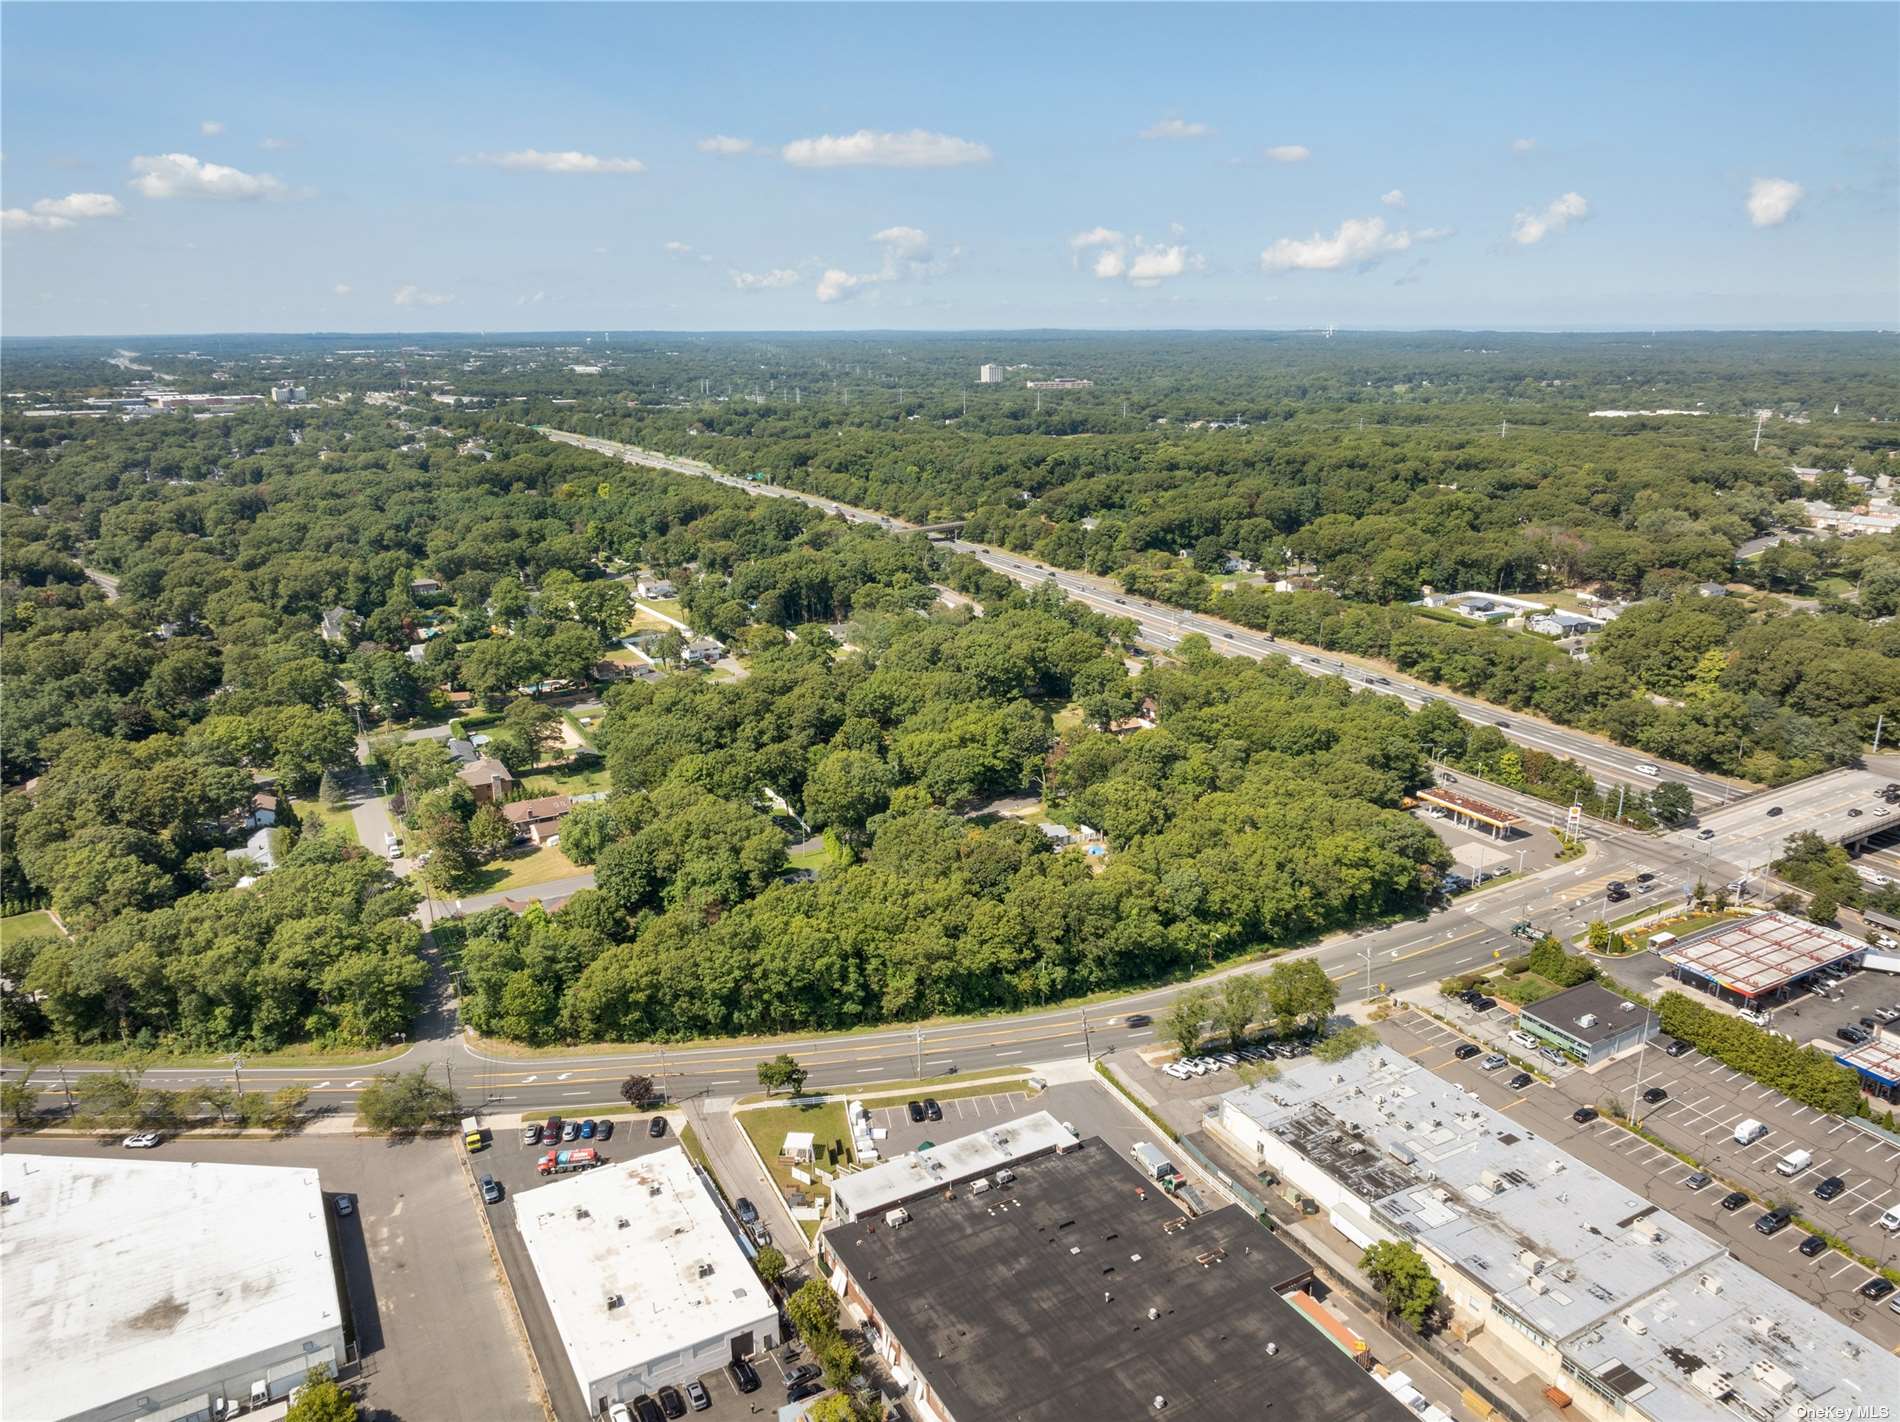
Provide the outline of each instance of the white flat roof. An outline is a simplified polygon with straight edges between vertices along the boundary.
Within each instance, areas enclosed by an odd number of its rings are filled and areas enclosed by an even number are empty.
[[[1664,960],[1711,979],[1734,992],[1751,997],[1775,989],[1795,977],[1865,950],[1866,944],[1839,930],[1817,925],[1784,912],[1774,911],[1725,924],[1703,935],[1667,946],[1663,953]]]
[[[1075,1144],[1078,1138],[1046,1111],[1039,1111],[985,1130],[890,1159],[866,1170],[838,1177],[832,1188],[841,1217],[856,1220],[943,1186],[963,1181],[1018,1160]]]
[[[518,1225],[571,1364],[585,1394],[592,1383],[691,1348],[719,1335],[776,1332],[776,1309],[709,1190],[682,1148],[676,1146],[622,1163],[601,1167],[513,1196]]]
[[[5,1298],[4,1348],[0,1350],[6,1416],[25,1419],[70,1416],[341,1327],[341,1312],[318,1173],[313,1169],[24,1154],[10,1149],[0,1160],[0,1182],[13,1200],[0,1216],[0,1288]]]

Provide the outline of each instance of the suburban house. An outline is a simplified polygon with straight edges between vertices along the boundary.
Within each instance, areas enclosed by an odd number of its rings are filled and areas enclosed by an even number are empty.
[[[442,584],[436,579],[425,577],[411,579],[409,587],[412,594],[425,595],[440,593],[443,589]]]
[[[526,839],[539,847],[556,840],[562,822],[574,804],[570,796],[563,794],[501,804],[501,813],[514,830],[517,839]]]
[[[1604,624],[1602,619],[1562,610],[1553,610],[1530,617],[1526,625],[1530,631],[1547,635],[1565,637],[1600,631]]]
[[[254,830],[277,825],[280,806],[279,798],[273,793],[260,791],[254,793],[245,823],[246,827]]]
[[[682,663],[686,665],[712,665],[725,656],[726,647],[714,638],[701,636],[694,638],[683,649],[680,655]]]
[[[674,599],[677,595],[677,589],[671,581],[664,578],[643,576],[636,581],[636,595],[645,598]]]
[[[455,772],[459,780],[469,787],[477,804],[502,800],[516,782],[513,775],[503,763],[483,754]]]
[[[321,625],[321,636],[326,642],[341,643],[345,638],[350,615],[347,609],[339,606],[325,610],[322,614]]]
[[[1695,591],[1700,596],[1708,598],[1719,598],[1729,596],[1729,591],[1726,585],[1714,582],[1701,582],[1696,585]]]

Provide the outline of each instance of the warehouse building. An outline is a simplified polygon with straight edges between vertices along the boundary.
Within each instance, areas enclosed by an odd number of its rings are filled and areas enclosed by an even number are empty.
[[[1656,1014],[1595,982],[1584,983],[1524,1008],[1519,1013],[1519,1028],[1590,1066],[1599,1065],[1658,1037],[1660,1030]]]
[[[1045,1110],[1031,1113],[991,1128],[888,1160],[863,1170],[840,1176],[833,1185],[833,1214],[844,1222],[882,1213],[894,1207],[1007,1166],[1077,1146],[1077,1136]]]
[[[1457,1085],[1382,1046],[1331,1064],[1309,1058],[1281,1066],[1278,1080],[1224,1095],[1204,1121],[1210,1134],[1277,1181],[1280,1192],[1312,1200],[1355,1242],[1408,1241],[1417,1247],[1444,1288],[1454,1333],[1507,1372],[1535,1375],[1594,1419],[1648,1418],[1653,1422],[1731,1422],[1738,1415],[1767,1419],[1833,1413],[1852,1415],[1892,1392],[1892,1361],[1880,1347],[1728,1255],[1722,1243],[1536,1136]]]
[[[604,1415],[611,1404],[712,1373],[731,1361],[778,1345],[777,1310],[707,1182],[681,1148],[676,1146],[617,1165],[605,1166],[514,1196],[517,1224],[577,1384],[592,1413]]]
[[[234,1406],[265,1408],[304,1382],[313,1367],[335,1372],[345,1361],[343,1313],[318,1173],[307,1169],[36,1155],[10,1150],[0,1160],[0,1291],[6,1319],[0,1337],[0,1412],[33,1422],[203,1422]]]
[[[1401,1422],[1409,1413],[1366,1369],[1352,1334],[1292,1301],[1315,1282],[1311,1267],[1235,1205],[1193,1218],[1097,1137],[1073,1149],[1046,1152],[957,1185],[942,1185],[884,1213],[833,1225],[819,1236],[819,1260],[846,1316],[884,1360],[913,1415],[928,1422],[975,1422],[1004,1417],[1032,1422],[1129,1422],[1161,1416],[1222,1422],[1285,1415],[1306,1422]]]

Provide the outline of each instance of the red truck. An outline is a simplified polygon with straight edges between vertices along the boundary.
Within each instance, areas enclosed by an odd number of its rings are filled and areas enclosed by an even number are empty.
[[[571,1148],[546,1152],[537,1163],[538,1172],[543,1176],[588,1169],[603,1163],[594,1148]]]

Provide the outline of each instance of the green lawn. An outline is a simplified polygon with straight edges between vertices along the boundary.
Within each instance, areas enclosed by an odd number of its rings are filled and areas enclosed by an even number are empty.
[[[835,866],[837,862],[822,842],[811,848],[788,853],[785,866],[790,869],[807,869],[821,873]]]
[[[348,808],[333,811],[325,808],[318,800],[292,798],[291,804],[296,816],[308,832],[321,832],[334,829],[341,832],[349,843],[356,844],[360,841],[352,813]]]
[[[545,847],[537,849],[522,849],[511,852],[488,865],[478,873],[469,893],[505,892],[575,875],[580,871],[556,848]]]
[[[34,911],[0,919],[0,944],[9,944],[30,937],[63,937],[50,914],[44,911]]]
[[[853,1159],[843,1102],[830,1102],[821,1105],[768,1107],[735,1112],[734,1116],[750,1138],[781,1193],[809,1189],[790,1175],[791,1165],[778,1159],[785,1136],[791,1131],[811,1131],[819,1153],[818,1164],[825,1165],[825,1148],[833,1142],[842,1143],[843,1151],[836,1164],[825,1168],[834,1169]],[[814,1188],[824,1189],[814,1176]]]
[[[566,764],[543,767],[527,775],[523,780],[524,787],[536,795],[579,795],[612,789],[611,775],[601,758],[591,753],[583,752]],[[577,764],[584,765],[585,769],[572,768]]]
[[[1079,703],[1071,703],[1055,713],[1052,718],[1054,732],[1059,735],[1069,735],[1081,729],[1084,724],[1086,714]]]
[[[682,604],[676,599],[638,599],[636,604],[637,608],[650,609],[682,622],[688,621]]]

